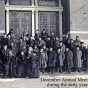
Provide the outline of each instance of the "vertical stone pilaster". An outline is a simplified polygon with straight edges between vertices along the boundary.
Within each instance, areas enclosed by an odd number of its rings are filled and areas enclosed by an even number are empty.
[[[6,32],[8,35],[9,31],[9,10],[6,10]]]
[[[36,19],[36,30],[38,30],[38,11],[36,9],[36,17],[35,15]]]
[[[59,30],[60,36],[60,40],[62,40],[62,29],[63,31],[62,26],[62,11],[60,11],[59,14]]]
[[[35,27],[34,16],[34,10],[32,10],[32,35],[34,38],[35,34],[35,28],[34,25]]]

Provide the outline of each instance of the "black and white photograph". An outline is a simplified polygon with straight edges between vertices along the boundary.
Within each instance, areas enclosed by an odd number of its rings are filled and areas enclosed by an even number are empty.
[[[88,0],[0,0],[0,88],[88,88]]]

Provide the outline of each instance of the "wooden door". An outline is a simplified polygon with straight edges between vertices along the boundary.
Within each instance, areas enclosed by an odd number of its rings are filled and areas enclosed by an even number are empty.
[[[39,12],[39,16],[38,14],[39,18],[38,16],[39,20],[39,23],[38,21],[39,25],[39,29],[41,33],[43,29],[46,29],[46,32],[50,35],[51,32],[53,31],[56,35],[57,36],[59,37],[59,28],[58,30],[59,26],[59,16],[57,12]]]
[[[31,12],[15,11],[16,12],[10,11],[10,28],[12,28],[17,39],[18,38],[19,38],[24,30],[25,29],[27,29],[31,37],[32,32],[31,34]]]

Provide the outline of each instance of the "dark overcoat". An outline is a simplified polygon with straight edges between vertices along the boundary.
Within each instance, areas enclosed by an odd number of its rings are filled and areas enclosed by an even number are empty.
[[[56,61],[56,65],[57,67],[62,66],[65,64],[63,63],[65,58],[65,56],[63,52],[59,52],[61,53],[57,54]]]
[[[35,55],[36,56],[32,55],[32,72],[35,76],[39,75],[39,60],[37,56]]]
[[[65,63],[67,64],[67,68],[72,68],[73,66],[73,55],[72,51],[68,50],[70,51],[66,51],[65,54],[65,60],[66,62]]]
[[[42,53],[39,53],[39,67],[42,68],[46,68],[47,67],[47,63],[46,54],[44,52],[40,52]]]
[[[85,55],[85,68],[88,68],[88,48],[86,48],[85,52],[86,50]]]
[[[80,46],[80,50],[82,51],[82,55],[81,59],[83,60],[83,66],[81,67],[85,68],[86,66],[86,60],[84,59],[86,59],[85,55],[86,51],[86,47],[84,46]]]
[[[2,60],[3,64],[7,64],[8,60],[9,50],[7,49],[5,50],[4,48],[2,51]]]
[[[56,56],[56,52],[54,51],[48,51],[48,67],[55,67]]]
[[[69,45],[69,49],[73,52],[75,49],[76,48],[74,43],[73,43]]]
[[[44,34],[42,31],[41,35],[42,41],[43,39],[46,43],[47,37],[48,39],[48,34],[45,32]]]
[[[12,46],[11,45],[12,42],[13,44],[13,38],[8,38],[8,47]]]
[[[12,56],[8,56],[9,64],[9,73],[12,77],[12,74],[15,74],[16,76],[16,68],[17,64],[16,59],[14,55],[10,55]]]
[[[1,38],[1,44],[2,48],[4,45],[8,45],[8,38]]]

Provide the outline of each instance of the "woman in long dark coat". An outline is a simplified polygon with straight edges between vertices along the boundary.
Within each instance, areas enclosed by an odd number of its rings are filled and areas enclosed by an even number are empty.
[[[74,52],[73,59],[75,71],[76,69],[79,73],[81,70],[82,65],[81,60],[82,52],[80,50],[78,46],[77,46],[75,51]]]
[[[64,63],[65,56],[63,52],[62,52],[60,48],[57,50],[57,51],[56,64],[58,72],[60,71],[62,73],[63,72],[62,67],[64,65],[63,61]]]
[[[65,57],[65,62],[66,72],[70,73],[71,71],[72,66],[73,68],[73,55],[72,51],[69,50],[69,48],[66,48]]]

